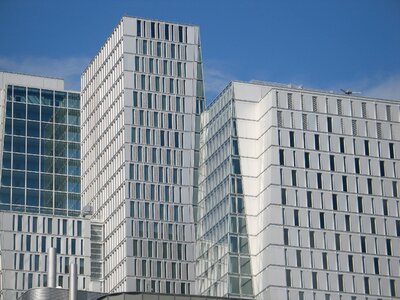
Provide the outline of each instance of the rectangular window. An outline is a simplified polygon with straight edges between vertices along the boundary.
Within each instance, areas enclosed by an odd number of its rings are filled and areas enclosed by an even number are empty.
[[[286,205],[287,200],[286,197],[286,189],[282,188],[281,190],[281,194],[282,204],[285,205]]]
[[[309,152],[305,152],[305,168],[310,168],[310,154]]]
[[[315,247],[314,232],[315,231],[311,231],[309,232],[310,244],[310,248],[314,248]]]
[[[327,129],[330,134],[332,131],[332,119],[331,117],[327,117]]]
[[[337,202],[337,194],[332,194],[332,204],[333,210],[337,211],[336,210],[338,209]]]
[[[284,231],[284,245],[289,245],[289,242],[288,229],[285,228]]]
[[[370,152],[369,146],[369,142],[370,141],[366,140],[364,142],[364,152],[366,153],[363,153],[367,156],[369,156]]]
[[[342,190],[345,192],[347,192],[347,176],[342,176]]]
[[[386,239],[386,245],[387,251],[387,255],[391,256],[392,254],[392,246],[391,241],[390,239]]]
[[[300,210],[296,209],[294,211],[294,224],[295,226],[299,226],[299,211]]]
[[[395,158],[394,151],[394,143],[389,143],[389,156],[391,159]]]
[[[396,290],[395,281],[394,279],[390,279],[390,289],[391,295],[392,297],[396,297]]]
[[[385,166],[384,161],[380,161],[380,176],[383,176],[384,178],[385,174]]]
[[[317,272],[312,272],[312,281],[313,289],[318,289],[317,274]]]
[[[327,270],[328,268],[327,258],[327,254],[328,253],[324,252],[323,251],[322,256],[323,269]]]
[[[338,281],[339,291],[343,292],[341,291],[343,291],[344,283],[343,276],[344,275],[340,274],[338,276]]]
[[[341,153],[345,153],[345,142],[343,137],[341,137],[339,138],[340,144],[340,151]]]
[[[292,170],[291,172],[292,176],[292,186],[297,186],[297,177],[296,170]]]
[[[330,169],[331,171],[335,171],[335,157],[334,155],[330,155]]]
[[[396,232],[398,237],[400,237],[400,220],[396,220]]]
[[[325,224],[324,213],[322,212],[320,212],[319,216],[320,224],[320,228],[323,229],[325,228]]]
[[[318,189],[322,189],[322,173],[317,173],[317,187]]]
[[[301,250],[296,250],[297,266],[297,267],[301,267],[302,265],[301,254]]]
[[[140,37],[141,35],[141,21],[139,20],[137,20],[137,36]]]
[[[379,274],[380,272],[379,263],[379,259],[378,257],[374,257],[374,268],[375,274]]]
[[[348,255],[348,260],[349,272],[354,272],[353,256],[354,255]]]
[[[360,174],[360,160],[359,158],[355,158],[355,172],[356,174]]]
[[[398,182],[394,181],[392,182],[393,196],[393,197],[397,198],[398,196],[397,187],[397,183]]]
[[[286,270],[286,285],[289,287],[291,287],[291,272],[290,270]]]
[[[345,215],[345,225],[346,231],[350,231],[351,230],[350,225],[350,215]]]
[[[280,165],[284,165],[284,151],[285,150],[281,149],[279,151],[279,157]]]
[[[358,212],[361,213],[363,212],[363,204],[362,197],[358,196],[360,197],[357,197],[358,207]]]
[[[336,250],[340,250],[341,249],[340,240],[340,234],[336,233],[335,236],[335,242]]]
[[[362,253],[366,253],[366,240],[365,236],[361,236],[361,249]]]
[[[367,186],[368,194],[372,195],[370,194],[372,194],[372,180],[373,179],[369,178],[367,180]]]
[[[370,294],[369,279],[369,277],[364,277],[364,284],[365,290],[365,294]]]
[[[371,232],[372,234],[376,234],[376,227],[375,218],[371,218]]]
[[[307,191],[307,207],[311,208],[312,206],[312,193],[311,191]]]
[[[295,142],[294,141],[294,132],[292,131],[289,132],[289,137],[290,147],[294,147]]]
[[[314,138],[315,150],[320,150],[320,146],[319,135],[317,134],[315,134]]]

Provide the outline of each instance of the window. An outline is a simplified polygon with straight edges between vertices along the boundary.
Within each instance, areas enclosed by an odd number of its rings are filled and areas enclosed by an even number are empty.
[[[318,289],[317,278],[317,272],[312,272],[312,283],[313,289]]]
[[[314,138],[314,142],[315,150],[320,150],[320,146],[319,135],[317,134],[315,134]]]
[[[309,152],[305,152],[305,168],[310,168],[310,154]]]
[[[280,165],[284,165],[284,151],[285,150],[281,149],[279,151],[279,157]]]
[[[296,209],[294,211],[294,224],[295,226],[299,226],[299,211],[300,210]]]
[[[379,274],[380,272],[379,263],[379,259],[378,257],[374,257],[374,268],[375,274]]]
[[[395,297],[396,296],[396,292],[395,281],[394,279],[390,279],[390,288],[391,296]]]
[[[370,294],[369,279],[369,277],[364,277],[364,284],[365,290],[365,294]]]
[[[297,267],[301,267],[302,265],[301,254],[301,250],[296,250],[296,257],[297,263]]]
[[[342,190],[345,192],[347,192],[347,176],[342,176]]]
[[[290,147],[294,147],[295,142],[294,141],[294,133],[295,132],[291,131],[289,133],[289,139]]]
[[[322,173],[317,173],[317,187],[318,189],[322,189]]]
[[[362,197],[358,197],[357,199],[358,205],[358,212],[361,213],[363,212],[363,204]]]
[[[376,234],[376,227],[375,218],[371,218],[371,232],[372,234]]]
[[[335,242],[336,250],[340,250],[341,246],[340,245],[340,234],[336,233],[335,236]]]
[[[314,232],[315,231],[311,231],[309,232],[310,244],[310,248],[314,248],[315,247]]]
[[[329,117],[327,119],[327,129],[330,134],[332,131],[332,119],[333,118]]]
[[[354,272],[354,266],[353,259],[353,255],[348,255],[348,260],[349,272]]]
[[[322,259],[323,269],[327,270],[328,268],[327,258],[327,254],[328,253],[324,252],[322,254]]]
[[[337,202],[337,194],[332,194],[332,206],[333,210],[337,211],[336,210],[338,209]]]
[[[286,189],[282,188],[281,191],[282,204],[285,205],[286,205],[287,200],[286,199]]]
[[[397,198],[398,197],[397,188],[397,183],[398,182],[394,181],[392,182],[393,196],[393,197]]]
[[[307,191],[307,207],[310,207],[308,208],[312,207],[312,193],[311,191]]]
[[[342,137],[339,138],[340,144],[340,151],[341,153],[345,153],[345,145],[344,138]]]
[[[385,166],[384,161],[380,161],[380,176],[385,176]]]
[[[324,213],[322,212],[320,212],[319,216],[320,224],[320,228],[323,229],[325,228],[325,224]]]
[[[386,239],[386,245],[387,251],[387,255],[391,256],[392,254],[392,246],[391,241],[390,239]]]
[[[290,270],[286,270],[286,285],[289,287],[291,287],[291,272]]]
[[[297,177],[296,170],[292,170],[291,172],[292,176],[292,184],[293,186],[297,186]]]
[[[372,195],[370,194],[372,194],[372,180],[373,179],[369,178],[367,180],[367,186],[368,194]]]
[[[361,251],[362,253],[366,253],[366,240],[365,236],[361,236]]]
[[[137,36],[140,37],[141,35],[141,21],[139,20],[137,20]]]
[[[398,237],[400,237],[400,220],[396,220],[396,232]]]
[[[364,142],[364,154],[367,156],[369,156],[370,152],[369,146],[369,142],[370,141],[366,140]]]
[[[289,242],[288,229],[285,228],[284,231],[284,245],[289,245]]]
[[[394,143],[389,143],[389,156],[392,160],[394,157]]]
[[[355,158],[355,172],[356,174],[360,174],[360,160],[359,158]]]
[[[335,171],[335,157],[334,155],[330,155],[330,169],[331,171]]]
[[[343,276],[344,275],[340,274],[338,276],[338,285],[339,291],[343,292],[344,283]]]
[[[382,201],[383,207],[383,213],[386,217],[388,214],[388,203],[387,199],[383,199],[383,203]]]

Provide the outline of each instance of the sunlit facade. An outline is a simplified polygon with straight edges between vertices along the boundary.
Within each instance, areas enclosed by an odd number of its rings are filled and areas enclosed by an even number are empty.
[[[400,149],[400,133],[399,102],[325,92],[277,84],[232,82],[209,106],[202,116],[200,156],[199,213],[197,259],[197,292],[209,295],[264,299],[392,299],[400,296],[400,203],[399,199]]]

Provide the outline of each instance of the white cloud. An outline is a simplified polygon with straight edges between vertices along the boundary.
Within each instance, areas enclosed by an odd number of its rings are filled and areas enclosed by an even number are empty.
[[[228,69],[223,62],[221,62],[210,60],[206,60],[203,65],[204,71],[204,81],[205,91],[207,102],[211,102],[227,85],[229,82],[235,78],[227,69]]]
[[[89,58],[83,57],[70,57],[60,58],[38,57],[18,57],[14,58],[0,57],[0,69],[5,71],[26,73],[28,74],[57,77],[65,80],[65,88],[68,89],[80,90],[80,77],[81,73],[87,65],[89,61]]]
[[[400,74],[395,74],[375,84],[371,84],[368,88],[367,86],[363,91],[363,94],[369,96],[378,98],[389,99],[395,99],[400,100]]]

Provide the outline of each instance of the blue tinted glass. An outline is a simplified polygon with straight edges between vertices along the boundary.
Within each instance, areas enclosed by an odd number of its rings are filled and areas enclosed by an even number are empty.
[[[14,170],[12,176],[12,183],[14,187],[21,187],[21,188],[25,187],[25,172],[19,171]]]
[[[41,103],[44,105],[48,105],[53,106],[54,104],[53,95],[53,91],[46,90],[42,90],[41,93]]]
[[[67,107],[67,93],[65,92],[57,92],[56,90],[55,95],[55,106]]]
[[[29,188],[33,188],[38,189],[39,187],[39,174],[37,173],[27,172],[27,187]]]
[[[58,123],[67,123],[67,109],[63,108],[57,108],[56,106],[55,111],[55,122]]]
[[[67,140],[67,126],[65,125],[60,125],[56,124],[55,127],[55,139],[60,140]]]
[[[11,151],[11,140],[12,142],[11,136],[7,135],[5,135],[4,138],[4,151]]]
[[[11,172],[8,170],[3,170],[2,173],[1,184],[6,186],[10,186],[11,184]]]
[[[43,155],[52,156],[54,155],[53,146],[53,141],[51,140],[41,140],[41,154]]]
[[[26,204],[30,206],[38,206],[39,204],[39,191],[37,190],[32,190],[28,189],[27,191],[26,200]]]
[[[14,136],[13,141],[13,150],[14,152],[18,152],[25,153],[25,137],[22,137]]]
[[[68,113],[68,123],[72,125],[80,125],[80,112],[77,110],[69,110]]]
[[[27,158],[27,170],[30,171],[39,171],[39,156],[32,155],[28,155]]]
[[[7,87],[7,101],[12,101],[12,87],[13,86],[9,85]]]
[[[55,175],[55,190],[58,191],[66,191],[67,189],[67,176]]]
[[[80,174],[80,164],[78,160],[69,160],[68,163],[69,167],[68,168],[68,174],[71,175],[75,175],[79,176]]]
[[[67,172],[67,161],[66,159],[56,158],[55,161],[55,173],[62,174],[66,174]]]
[[[5,129],[5,133],[8,134],[12,134],[12,119],[8,118],[6,118]]]
[[[55,196],[55,208],[63,209],[67,209],[67,194],[65,193],[57,193],[56,191]]]
[[[27,136],[38,137],[39,137],[40,133],[40,123],[38,122],[34,122],[28,121],[27,124]]]
[[[48,174],[41,174],[41,187],[42,189],[53,190],[53,176]]]
[[[53,122],[53,107],[51,107],[41,106],[41,120],[45,122]]]
[[[13,126],[13,131],[14,135],[21,135],[25,136],[26,134],[25,128],[26,126],[26,121],[24,120],[18,120],[14,119]]]
[[[68,209],[75,210],[80,210],[80,199],[79,195],[73,194],[68,194]]]
[[[14,118],[26,119],[26,104],[24,103],[14,103],[14,107],[13,114]]]
[[[12,117],[12,104],[11,102],[7,102],[6,107],[6,116],[8,117]]]
[[[27,88],[23,87],[14,86],[14,101],[17,102],[26,102],[26,89]]]
[[[39,89],[29,88],[28,89],[28,103],[40,104],[40,98]]]
[[[39,154],[39,139],[29,138],[27,140],[27,153],[38,154]]]
[[[34,120],[40,120],[40,106],[36,105],[28,105],[28,108],[27,119]],[[46,109],[48,109],[47,107]]]
[[[69,93],[68,96],[68,107],[72,108],[76,108],[79,109],[80,107],[80,95],[78,94],[73,93]]]
[[[41,170],[42,172],[53,173],[53,158],[51,157],[46,157],[42,156],[41,159]]]
[[[74,141],[79,142],[80,140],[80,128],[78,127],[72,126],[68,126],[68,141]]]
[[[11,169],[11,154],[7,152],[4,152],[3,155],[3,168],[7,168]]]
[[[0,203],[4,204],[5,203],[10,203],[10,188],[1,187],[3,188],[0,189]]]
[[[54,137],[54,131],[53,133],[54,125],[51,123],[41,123],[41,137],[44,138],[53,139]]]
[[[25,170],[25,155],[21,154],[18,154],[14,153],[13,156],[13,169]]]
[[[68,157],[71,158],[80,158],[80,145],[77,143],[69,143],[68,146]]]
[[[68,186],[68,191],[71,192],[79,193],[80,191],[80,182],[79,177],[69,177]]]
[[[24,189],[17,188],[13,188],[12,191],[12,202],[13,204],[24,205]]]
[[[55,156],[62,157],[67,157],[67,144],[66,142],[56,141],[55,144]]]
[[[53,207],[53,194],[52,192],[42,191],[40,193],[40,205],[43,207]]]

